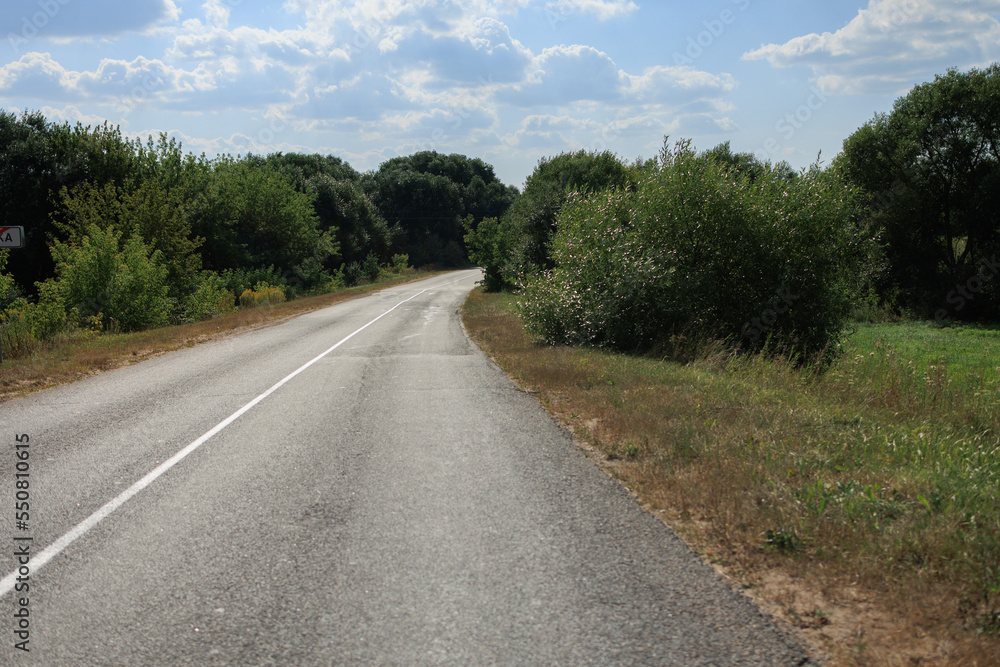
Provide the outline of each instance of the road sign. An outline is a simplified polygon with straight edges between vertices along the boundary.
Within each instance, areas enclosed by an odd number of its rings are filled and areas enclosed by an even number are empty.
[[[15,227],[0,227],[0,248],[23,248],[23,227],[17,226]]]

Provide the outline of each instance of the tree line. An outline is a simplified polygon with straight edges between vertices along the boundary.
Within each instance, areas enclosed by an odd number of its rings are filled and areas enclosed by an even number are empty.
[[[499,182],[491,166],[478,159],[427,151],[390,160],[363,174],[335,156],[297,154],[196,157],[165,136],[143,142],[125,139],[117,128],[49,123],[40,113],[0,114],[0,225],[26,228],[26,248],[0,254],[0,316],[6,350],[16,349],[22,337],[42,339],[76,328],[130,330],[207,317],[244,305],[335,289],[375,277],[390,267],[481,265],[486,289],[519,291],[519,306],[531,330],[549,343],[594,344],[628,350],[659,351],[722,340],[742,350],[772,350],[808,356],[832,353],[849,318],[889,314],[931,318],[939,322],[1000,320],[1000,65],[963,72],[952,70],[916,88],[844,140],[844,151],[830,163],[799,170],[732,151],[728,142],[700,153],[686,141],[667,144],[657,158],[626,163],[610,152],[571,151],[541,160],[520,191]]]
[[[477,225],[484,217],[502,215],[516,198],[517,190],[501,183],[490,166],[479,159],[428,152],[389,160],[373,171],[362,174],[337,157],[299,154],[209,158],[184,153],[179,143],[164,136],[144,142],[126,139],[115,126],[88,127],[49,122],[39,113],[0,113],[0,226],[24,226],[25,248],[0,252],[0,310],[3,314],[5,351],[15,353],[25,337],[40,341],[73,328],[127,331],[204,318],[236,308],[240,301],[255,303],[254,294],[268,294],[270,300],[331,290],[376,278],[384,270],[408,267],[466,265],[465,225]]]
[[[1000,65],[963,72],[952,69],[897,100],[891,112],[878,114],[844,141],[844,151],[829,164],[796,171],[786,163],[771,164],[748,153],[733,153],[728,142],[699,153],[685,140],[665,147],[656,159],[627,164],[610,153],[567,153],[541,161],[508,213],[469,228],[466,239],[473,260],[484,267],[486,289],[519,291],[518,305],[531,331],[549,343],[601,345],[629,351],[678,352],[721,341],[741,350],[778,352],[808,358],[833,355],[849,318],[896,317],[930,318],[939,322],[1000,320],[1000,103]]]

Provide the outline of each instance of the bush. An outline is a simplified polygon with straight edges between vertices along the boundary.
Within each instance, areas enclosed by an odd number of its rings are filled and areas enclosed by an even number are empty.
[[[184,317],[190,321],[197,321],[212,318],[225,313],[236,311],[236,297],[226,286],[226,280],[217,274],[206,272],[200,277],[195,291],[184,300]]]
[[[851,190],[832,175],[814,168],[791,181],[781,168],[752,178],[705,156],[699,156],[684,142],[664,152],[659,167],[643,175],[635,191],[625,190],[569,197],[559,217],[553,244],[554,269],[529,282],[519,304],[530,330],[550,343],[599,345],[627,351],[667,350],[680,335],[695,343],[721,340],[740,349],[811,355],[821,353],[837,340],[852,304],[859,263],[868,256],[871,243],[858,234]]]
[[[256,285],[263,283],[271,285],[284,285],[285,281],[279,271],[273,265],[266,268],[246,269],[228,269],[219,273],[223,282],[222,286],[231,293],[242,295],[245,291],[254,289]]]
[[[253,308],[280,303],[285,301],[286,297],[284,291],[279,287],[262,283],[256,286],[253,290],[245,290],[241,295],[239,301],[242,308]]]
[[[343,285],[347,287],[352,287],[358,284],[363,274],[362,265],[357,262],[351,262],[341,266],[337,276],[342,280]]]
[[[405,272],[409,267],[409,258],[408,254],[394,254],[391,259],[392,270],[399,273]]]
[[[367,257],[362,267],[362,275],[370,281],[368,282],[374,282],[378,279],[381,270],[379,264],[378,259],[374,254],[370,253]]]
[[[4,358],[20,358],[30,355],[37,347],[39,342],[34,332],[35,326],[34,305],[22,300],[7,308],[0,316],[0,349]]]
[[[474,228],[467,222],[468,232],[465,239],[471,261],[485,270],[483,284],[486,290],[492,292],[512,288],[513,283],[510,277],[514,272],[511,268],[512,258],[519,236],[509,219],[485,218]]]
[[[41,288],[40,306],[51,315],[60,310],[78,320],[90,319],[100,327],[128,331],[166,325],[169,321],[173,303],[167,296],[167,269],[161,265],[159,251],[151,253],[141,239],[134,237],[120,244],[122,234],[111,227],[104,229],[92,224],[78,246],[56,242],[52,248],[57,277],[49,282],[48,288]]]

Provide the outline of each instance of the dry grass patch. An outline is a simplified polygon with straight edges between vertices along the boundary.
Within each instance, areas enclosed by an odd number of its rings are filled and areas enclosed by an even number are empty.
[[[688,365],[593,350],[536,345],[524,331],[509,296],[475,292],[466,303],[463,320],[472,337],[507,372],[569,426],[583,445],[599,452],[603,465],[707,559],[771,611],[796,627],[831,664],[910,664],[973,665],[1000,664],[997,617],[1000,589],[1000,450],[997,445],[997,395],[990,392],[997,374],[953,358],[952,382],[941,381],[941,358],[923,359],[900,342],[865,331],[853,337],[841,358],[825,373],[799,369],[787,362],[714,353]]]

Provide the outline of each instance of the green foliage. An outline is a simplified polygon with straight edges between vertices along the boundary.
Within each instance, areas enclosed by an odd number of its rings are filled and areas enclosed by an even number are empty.
[[[337,260],[341,263],[362,262],[369,253],[374,253],[382,262],[388,259],[394,246],[401,240],[402,232],[398,226],[391,229],[375,205],[356,180],[350,179],[337,180],[325,174],[319,174],[309,178],[304,184],[307,190],[315,196],[314,208],[319,220],[319,228],[334,234],[340,250]],[[325,266],[333,269],[332,256]]]
[[[14,358],[25,356],[35,349],[37,341],[34,331],[33,305],[21,298],[16,284],[12,276],[5,271],[10,251],[4,248],[0,253],[0,349],[5,357]]]
[[[509,278],[516,273],[513,263],[513,255],[519,236],[510,219],[506,217],[500,219],[492,217],[483,220],[477,226],[473,227],[470,220],[467,224],[467,232],[465,239],[471,261],[484,269],[484,286],[487,291],[499,291],[513,286]]]
[[[378,278],[381,271],[377,257],[373,254],[369,254],[364,263],[361,270],[363,275],[371,282],[375,282]]]
[[[6,308],[0,315],[0,347],[4,358],[20,358],[28,356],[37,348],[39,341],[35,335],[36,321],[36,309],[32,303],[22,300]]]
[[[623,350],[668,350],[680,335],[694,341],[722,340],[748,351],[761,349],[806,355],[820,354],[837,340],[852,303],[859,258],[867,256],[869,244],[856,228],[851,191],[831,174],[814,169],[790,182],[782,169],[766,171],[753,178],[708,157],[698,155],[685,142],[663,152],[659,168],[644,175],[634,189],[618,189],[590,195],[573,194],[562,208],[551,250],[555,268],[529,282],[519,305],[532,332],[551,343],[598,345]]]
[[[337,273],[337,279],[339,283],[346,287],[351,287],[358,284],[363,274],[363,270],[362,265],[358,262],[351,262],[341,266]]]
[[[89,127],[50,123],[39,113],[25,113],[20,116],[0,110],[0,225],[19,225],[25,227],[25,247],[12,256],[9,267],[19,283],[27,287],[53,275],[54,266],[46,244],[47,238],[54,233],[52,218],[57,206],[57,196],[62,187],[71,188],[83,182],[99,184],[124,182],[133,173],[135,166],[134,150],[118,129],[108,125]]]
[[[241,294],[247,290],[253,290],[255,286],[260,284],[275,285],[284,285],[284,280],[274,265],[263,268],[252,268],[228,269],[219,273],[224,288],[235,295]]]
[[[252,290],[248,289],[243,292],[238,300],[242,308],[255,308],[284,302],[286,298],[284,290],[279,287],[265,283],[260,283]]]
[[[170,297],[180,299],[190,293],[201,265],[201,258],[197,251],[202,239],[194,238],[185,211],[185,191],[180,187],[168,188],[158,177],[144,180],[134,191],[109,183],[99,187],[89,183],[82,184],[71,191],[63,189],[60,195],[62,220],[55,223],[62,241],[79,244],[93,226],[105,229],[113,228],[122,231],[125,239],[137,238],[161,255],[162,262],[167,269],[167,283]]]
[[[943,312],[945,320],[957,317],[996,319],[1000,314],[1000,285],[996,280],[996,257],[1000,247],[1000,131],[1000,65],[995,64],[985,69],[961,73],[953,69],[929,82],[917,86],[896,102],[890,114],[879,114],[849,137],[834,166],[868,194],[869,216],[884,235],[890,271],[878,285],[884,299],[899,294],[902,306],[930,315]]]
[[[358,181],[362,175],[340,158],[330,155],[287,153],[289,154],[275,153],[259,160],[260,164],[269,166],[289,177],[300,191],[306,191],[309,187],[311,182],[319,178],[323,178],[335,181]]]
[[[122,233],[111,227],[103,229],[93,224],[78,245],[58,242],[51,247],[56,263],[57,276],[50,284],[50,288],[42,291],[41,302],[46,308],[62,309],[74,319],[91,322],[95,327],[131,331],[168,324],[173,302],[168,298],[167,269],[160,264],[161,252],[151,250],[138,238],[134,237],[123,242]]]
[[[397,272],[402,272],[409,268],[409,257],[405,254],[394,254],[391,259],[391,265],[393,270]]]
[[[256,165],[246,160],[221,159],[217,163],[205,188],[192,203],[191,221],[194,232],[205,240],[202,249],[203,263],[212,270],[264,268],[272,265],[289,271],[308,258],[319,256],[324,260],[336,251],[336,244],[329,231],[320,231],[311,194],[297,191],[291,181],[272,167]]]
[[[504,227],[509,230],[502,235],[516,234],[516,239],[505,239],[514,245],[514,254],[510,259],[510,271],[500,272],[505,275],[504,282],[512,284],[518,277],[512,271],[522,274],[532,273],[542,269],[552,268],[551,241],[556,229],[556,222],[563,205],[571,193],[594,193],[616,188],[623,189],[632,186],[636,177],[615,155],[607,151],[601,153],[578,151],[541,160],[526,181],[524,190],[508,212]],[[489,272],[497,273],[498,268],[492,265],[483,267]]]
[[[223,276],[210,272],[203,272],[200,276],[195,290],[184,299],[184,318],[190,321],[197,321],[211,318],[236,310],[236,299],[234,293],[227,288],[227,281]]]
[[[437,262],[452,267],[466,263],[463,222],[470,214],[476,223],[486,217],[502,215],[516,197],[516,190],[503,185],[496,177],[491,166],[478,159],[472,159],[456,154],[444,155],[429,150],[406,157],[394,158],[382,164],[377,171],[363,176],[362,185],[390,225],[399,227],[402,233],[395,249],[406,251],[415,267]]]

